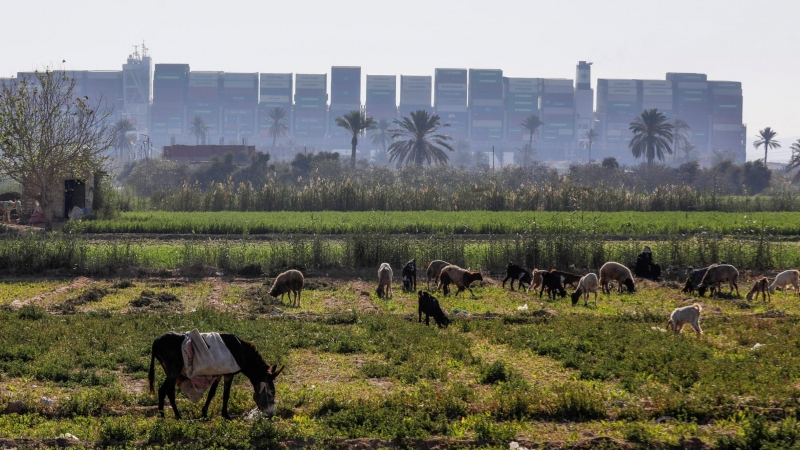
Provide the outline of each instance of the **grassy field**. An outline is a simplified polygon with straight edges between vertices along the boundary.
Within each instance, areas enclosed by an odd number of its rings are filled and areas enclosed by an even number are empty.
[[[18,412],[0,414],[0,442],[4,447],[57,446],[56,436],[71,433],[85,446],[197,448],[333,448],[507,448],[511,440],[539,448],[680,448],[698,440],[716,448],[786,448],[800,443],[800,428],[797,421],[800,378],[796,370],[800,361],[800,305],[793,293],[777,293],[769,304],[738,299],[702,299],[704,337],[685,332],[678,337],[663,330],[670,310],[696,300],[680,294],[677,282],[640,283],[636,294],[601,295],[597,305],[571,307],[567,298],[550,301],[528,293],[503,290],[496,279],[474,289],[476,296],[438,297],[453,322],[447,330],[416,324],[416,296],[403,293],[397,285],[392,300],[375,299],[372,279],[310,277],[299,309],[269,299],[264,280],[221,278],[78,279],[12,279],[0,283],[0,410]],[[276,418],[251,421],[240,418],[254,407],[248,382],[238,375],[231,397],[232,423],[220,419],[220,397],[212,403],[210,420],[199,420],[200,407],[179,394],[178,405],[188,420],[154,418],[156,399],[147,393],[146,376],[152,339],[169,330],[185,331],[194,328],[234,333],[255,342],[269,363],[286,365],[286,373],[277,379]],[[157,384],[163,379],[163,371],[157,367]]]
[[[778,236],[795,236],[800,234],[800,212],[738,213],[704,212],[574,212],[499,212],[479,211],[457,212],[423,211],[419,212],[140,212],[122,213],[118,219],[89,221],[66,224],[65,231],[79,233],[231,234],[350,234],[373,233],[404,234],[601,234],[621,235],[715,233],[726,235],[746,236],[764,234]]]

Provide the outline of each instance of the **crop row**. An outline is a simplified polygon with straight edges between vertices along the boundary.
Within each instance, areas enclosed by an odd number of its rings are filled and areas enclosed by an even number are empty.
[[[236,235],[241,234],[349,234],[353,233],[428,234],[612,234],[618,235],[714,233],[741,236],[766,235],[800,236],[800,212],[749,213],[693,212],[572,212],[498,212],[480,211],[458,212],[425,211],[413,212],[281,212],[135,212],[123,213],[113,220],[97,220],[67,223],[64,230],[74,233],[160,233]]]
[[[510,238],[467,239],[458,235],[420,237],[380,234],[353,234],[335,238],[295,236],[281,241],[221,240],[188,240],[160,243],[125,240],[98,242],[67,236],[7,236],[0,246],[0,271],[19,274],[40,272],[51,269],[66,269],[91,274],[107,274],[126,267],[161,269],[215,267],[230,272],[255,276],[292,267],[304,269],[343,268],[374,268],[384,261],[398,268],[414,257],[422,268],[427,261],[442,259],[467,267],[500,272],[510,260],[531,267],[577,267],[598,268],[606,261],[614,260],[632,266],[643,245],[650,245],[657,261],[663,266],[678,267],[706,265],[723,260],[744,269],[780,269],[800,266],[800,246],[792,242],[777,242],[764,239],[731,239],[701,235],[696,237],[674,236],[670,239],[654,241],[606,241],[599,235],[520,235]]]

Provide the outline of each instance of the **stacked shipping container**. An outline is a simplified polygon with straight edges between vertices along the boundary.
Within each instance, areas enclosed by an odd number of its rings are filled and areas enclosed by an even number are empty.
[[[539,115],[539,101],[540,79],[536,78],[510,78],[504,77],[504,97],[506,117],[506,140],[513,142],[518,142],[529,139],[527,133],[522,129],[521,124],[529,115]]]
[[[682,73],[668,73],[666,79],[673,82],[673,92],[675,115],[685,120],[691,128],[691,139],[697,146],[705,147],[709,142],[709,117],[710,113],[709,102],[709,92],[706,74]]]
[[[420,110],[425,110],[431,112],[432,76],[417,76],[401,75],[401,82],[400,113],[403,117],[409,116],[410,112]]]
[[[714,148],[722,150],[729,149],[736,151],[741,160],[745,159],[745,148],[746,130],[742,123],[743,103],[742,86],[740,82],[710,81],[710,88],[712,119],[711,132],[711,140]]]
[[[269,119],[269,112],[276,108],[282,108],[286,114],[286,124],[291,128],[293,82],[291,73],[262,73],[260,76],[260,93],[258,109],[258,135],[264,137],[269,136],[269,130],[271,126],[271,122]]]
[[[575,113],[574,102],[574,91],[573,80],[561,79],[543,79],[542,83],[541,102],[541,119],[544,123],[541,134],[544,144],[553,144],[571,142],[574,138],[574,117]]]
[[[190,68],[188,64],[156,64],[153,85],[153,103],[151,111],[151,134],[155,146],[162,146],[169,142],[170,137],[182,136],[185,132],[185,108],[188,96],[188,84]]]
[[[471,138],[478,141],[502,141],[503,131],[503,83],[502,70],[482,69],[469,69],[469,104],[471,116],[470,122]]]
[[[629,129],[630,123],[641,111],[638,93],[638,82],[634,80],[620,80],[598,79],[597,98],[597,111],[600,122],[600,139],[611,156],[620,157],[625,155],[629,138]]]
[[[327,96],[327,74],[296,74],[295,85],[294,125],[293,130],[294,136],[300,138],[322,138],[326,135]]]
[[[79,73],[82,74],[82,91],[79,95],[88,97],[90,105],[96,105],[100,102],[102,107],[107,108],[112,110],[112,115],[108,120],[113,122],[120,118],[120,112],[123,108],[123,99],[121,98],[122,88],[122,71],[85,71],[74,73],[80,77]]]
[[[332,67],[331,74],[331,98],[329,118],[329,135],[337,141],[347,139],[348,144],[350,136],[346,130],[340,127],[336,126],[335,119],[349,112],[361,110],[361,67]]]
[[[221,98],[221,84],[223,77],[223,72],[190,72],[189,77],[188,99],[187,112],[187,121],[190,125],[196,116],[200,117],[208,127],[207,136],[207,142],[214,142],[220,134]]]
[[[377,122],[381,119],[394,120],[397,116],[397,81],[395,75],[367,75],[367,79],[366,102],[365,106],[367,115],[373,117]]]
[[[137,55],[130,55],[122,70],[123,84],[123,91],[122,95],[124,111],[123,116],[132,122],[138,132],[148,134],[148,114],[152,100],[153,69],[151,57],[147,56],[141,56]]]
[[[451,136],[456,140],[467,138],[468,124],[468,71],[464,69],[435,69],[435,105],[436,112],[441,118],[442,123],[451,125],[446,130],[447,134]]]
[[[255,136],[257,131],[255,126],[259,96],[259,73],[225,73],[222,84],[223,126],[224,136],[230,141],[234,141],[238,144],[242,144],[242,139]]]

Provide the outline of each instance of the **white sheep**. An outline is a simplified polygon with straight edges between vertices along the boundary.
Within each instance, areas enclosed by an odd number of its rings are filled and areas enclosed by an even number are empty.
[[[301,294],[304,284],[304,278],[302,273],[297,270],[289,270],[282,273],[277,276],[271,289],[269,295],[276,298],[281,295],[281,302],[284,296],[288,291],[290,300],[292,299],[292,293],[294,293],[294,300],[291,304],[296,304],[299,308]]]
[[[389,298],[393,296],[392,287],[393,272],[391,268],[389,263],[382,263],[378,271],[378,286],[376,291],[378,298]]]
[[[794,288],[796,295],[800,295],[800,271],[796,270],[787,270],[777,275],[775,279],[769,287],[769,293],[774,294],[777,287],[784,289],[791,284]]]
[[[433,280],[438,283],[440,273],[443,268],[448,266],[452,264],[442,260],[434,260],[428,264],[426,271],[426,278],[427,288],[430,292],[430,281]]]
[[[575,292],[571,295],[572,303],[574,306],[582,295],[584,298],[584,306],[588,306],[589,293],[593,291],[594,295],[595,307],[597,304],[597,291],[599,284],[597,275],[593,273],[589,273],[581,278]]]
[[[602,292],[610,294],[609,282],[615,281],[618,283],[618,287],[620,294],[622,291],[622,286],[625,285],[630,293],[635,291],[633,276],[629,268],[617,262],[607,262],[601,267],[600,272],[599,282]]]
[[[689,323],[696,332],[699,338],[703,333],[702,329],[700,328],[699,321],[702,309],[700,305],[695,303],[695,304],[675,309],[671,314],[666,327],[668,330],[671,329],[677,334],[681,332],[684,325]]]

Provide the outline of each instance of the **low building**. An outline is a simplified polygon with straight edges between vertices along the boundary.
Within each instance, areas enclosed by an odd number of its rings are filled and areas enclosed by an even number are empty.
[[[200,163],[209,161],[215,156],[221,159],[228,153],[234,154],[234,161],[241,161],[243,154],[248,163],[251,157],[255,154],[255,146],[237,145],[172,145],[163,147],[163,158],[171,161]]]

